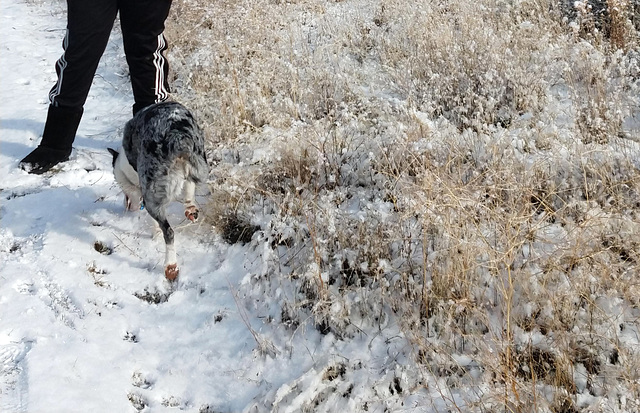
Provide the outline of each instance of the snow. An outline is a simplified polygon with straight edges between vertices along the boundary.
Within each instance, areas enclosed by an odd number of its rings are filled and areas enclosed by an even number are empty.
[[[18,162],[38,144],[48,106],[46,96],[55,79],[54,63],[60,54],[66,18],[62,3],[40,5],[16,0],[0,1],[0,34],[2,38],[0,118],[0,263],[0,412],[135,411],[135,405],[157,412],[178,408],[187,411],[241,411],[260,401],[260,395],[269,388],[277,389],[309,367],[321,341],[313,332],[293,338],[291,354],[283,360],[260,355],[258,340],[268,348],[269,333],[261,333],[264,321],[246,309],[237,289],[249,272],[246,247],[225,245],[205,223],[187,225],[177,206],[171,218],[175,228],[181,273],[179,284],[170,286],[162,275],[163,244],[160,238],[152,238],[152,220],[144,213],[124,213],[122,194],[114,183],[108,147],[117,147],[122,127],[130,115],[132,100],[118,29],[114,31],[98,70],[74,146],[73,158],[53,174],[32,176],[18,169]],[[160,300],[158,305],[137,297]]]
[[[575,113],[590,101],[579,99],[582,84],[553,83],[534,110],[513,119],[513,126],[460,130],[427,103],[418,105],[393,82],[373,56],[355,60],[338,33],[357,43],[356,29],[369,26],[378,37],[390,30],[370,22],[373,1],[358,0],[324,3],[316,15],[305,10],[306,3],[256,2],[219,5],[253,13],[283,11],[293,27],[268,34],[289,39],[285,48],[323,81],[349,84],[364,108],[336,103],[334,117],[316,119],[311,100],[298,103],[279,91],[272,100],[286,108],[230,138],[213,135],[214,170],[210,184],[199,188],[197,200],[204,211],[224,211],[215,196],[237,199],[255,182],[276,177],[288,158],[300,163],[300,172],[320,175],[320,186],[294,180],[295,190],[273,199],[244,204],[250,224],[261,227],[248,245],[228,244],[207,214],[195,225],[186,220],[178,203],[170,211],[181,272],[178,283],[168,284],[162,273],[164,246],[145,211],[124,212],[123,195],[114,181],[108,147],[118,148],[123,125],[130,118],[133,101],[117,23],[95,77],[70,161],[42,177],[20,171],[17,163],[38,144],[46,116],[48,91],[56,80],[54,64],[60,54],[66,16],[64,2],[9,0],[0,2],[0,394],[0,412],[225,412],[372,411],[499,411],[512,409],[511,387],[525,406],[539,395],[540,411],[556,411],[568,391],[575,407],[589,411],[637,411],[638,322],[637,277],[637,182],[639,118],[636,99],[624,119],[626,136],[610,137],[611,143],[581,142]],[[241,28],[251,27],[228,10],[214,22],[230,19],[224,36],[201,24],[185,33],[207,43],[188,56],[169,55],[188,72],[176,80],[190,94],[188,75],[217,65],[216,47],[247,57]],[[510,226],[523,218],[504,209],[487,210],[513,184],[538,172],[542,186],[525,231],[501,234],[496,221],[474,222],[483,213],[505,214]],[[390,161],[405,162],[407,152],[431,165],[408,179],[399,173],[393,191],[377,191],[372,170]],[[243,102],[261,117],[265,96],[256,93],[272,70],[255,56],[242,76]],[[587,42],[577,41],[569,49],[547,50],[541,61],[568,71],[554,55],[569,50],[580,64],[596,66],[604,57]],[[428,318],[422,318],[423,298],[437,287],[444,291],[432,301]],[[208,96],[186,103],[215,114],[216,103]],[[513,273],[499,271],[505,244]],[[314,96],[305,76],[292,77],[305,87],[295,93]],[[536,23],[525,19],[519,27],[532,34]],[[616,186],[610,201],[598,184]],[[390,6],[389,21],[405,25]],[[621,213],[606,206],[615,201],[627,209]],[[393,235],[386,239],[367,239],[387,230]],[[337,149],[305,152],[315,144]],[[264,39],[257,35],[256,44],[270,54]],[[581,199],[581,189],[601,197]],[[292,73],[297,69],[293,61],[282,66]],[[340,102],[343,91],[337,89],[331,99]],[[194,10],[211,19],[208,8]],[[611,179],[588,180],[594,173]],[[512,382],[501,376],[511,368]],[[337,47],[323,47],[322,37]],[[305,47],[316,53],[305,59]],[[501,77],[489,70],[486,79]]]

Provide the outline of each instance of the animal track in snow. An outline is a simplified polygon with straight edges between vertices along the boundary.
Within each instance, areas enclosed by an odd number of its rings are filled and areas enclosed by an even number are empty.
[[[31,295],[35,294],[35,290],[36,291],[34,282],[31,280],[18,280],[14,285],[14,289],[19,293],[25,295]]]
[[[132,375],[132,385],[139,388],[144,389],[148,389],[153,386],[153,380],[146,376],[141,372],[139,371],[135,371]]]

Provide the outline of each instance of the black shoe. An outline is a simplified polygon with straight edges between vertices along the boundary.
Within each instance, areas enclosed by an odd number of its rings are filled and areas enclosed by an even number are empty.
[[[68,160],[71,153],[71,149],[65,150],[55,149],[42,146],[39,146],[23,159],[19,164],[20,168],[32,174],[42,174],[48,171],[57,164]]]
[[[33,174],[43,174],[59,163],[68,160],[72,150],[72,146],[83,112],[83,108],[66,108],[50,105],[48,112],[42,139],[38,147],[34,150],[21,161],[19,165],[23,170]]]

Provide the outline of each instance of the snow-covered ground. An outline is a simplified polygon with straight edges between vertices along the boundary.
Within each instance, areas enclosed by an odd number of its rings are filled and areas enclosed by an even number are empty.
[[[204,217],[197,225],[186,222],[179,203],[170,212],[181,270],[179,281],[170,285],[163,277],[164,245],[146,212],[124,213],[122,194],[112,178],[110,147],[117,147],[133,101],[117,25],[95,78],[70,161],[44,176],[28,175],[17,163],[39,143],[66,22],[65,1],[2,0],[0,8],[0,412],[159,412],[179,409],[194,412],[403,411],[639,411],[638,304],[638,155],[637,56],[617,50],[605,66],[602,50],[565,32],[535,59],[512,65],[509,53],[486,72],[487,90],[477,96],[480,109],[501,87],[501,75],[516,69],[527,80],[533,63],[548,67],[527,91],[537,93],[529,112],[476,131],[462,129],[414,99],[430,101],[466,75],[413,84],[418,78],[447,75],[447,64],[473,72],[483,59],[457,56],[414,77],[403,67],[441,61],[435,54],[414,62],[414,51],[440,46],[440,34],[459,24],[445,19],[425,38],[406,43],[442,10],[425,5],[412,17],[402,1],[215,2],[216,14],[207,0],[174,2],[174,12],[193,25],[175,28],[177,19],[168,24],[177,95],[206,123],[214,169],[209,185],[198,189]],[[248,245],[225,243],[224,214],[231,208],[259,230]],[[532,39],[528,20],[516,40]],[[460,16],[468,18],[477,9],[461,7]],[[564,61],[559,54],[576,54]]]
[[[130,116],[132,100],[119,34],[116,28],[98,70],[74,146],[73,158],[56,171],[39,177],[19,170],[18,161],[37,145],[45,121],[48,91],[55,81],[54,62],[60,56],[66,16],[63,3],[38,5],[20,0],[0,1],[0,86],[0,374],[0,412],[125,412],[147,406],[146,411],[163,411],[176,408],[189,411],[240,411],[260,403],[262,394],[279,390],[280,386],[311,368],[324,343],[314,332],[296,338],[298,346],[288,342],[289,356],[277,360],[259,352],[270,344],[269,332],[261,332],[264,323],[260,316],[246,311],[236,289],[251,272],[246,263],[247,248],[224,244],[206,223],[186,225],[177,205],[173,218],[181,267],[180,281],[174,287],[165,282],[162,271],[163,245],[160,238],[153,239],[151,221],[146,213],[124,213],[122,194],[114,182],[107,146],[117,146],[122,126]]]

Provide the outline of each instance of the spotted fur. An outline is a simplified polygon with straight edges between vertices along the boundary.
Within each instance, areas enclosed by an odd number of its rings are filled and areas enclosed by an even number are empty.
[[[119,152],[111,149],[115,178],[125,194],[125,209],[130,210],[139,209],[143,201],[144,208],[158,224],[163,234],[166,247],[165,256],[165,276],[170,280],[175,279],[179,272],[174,244],[174,232],[167,219],[166,206],[171,202],[177,200],[183,195],[186,217],[194,223],[198,217],[198,210],[194,203],[195,185],[206,180],[209,171],[204,152],[204,136],[191,113],[183,105],[173,102],[163,102],[145,108],[125,125],[122,146]]]

